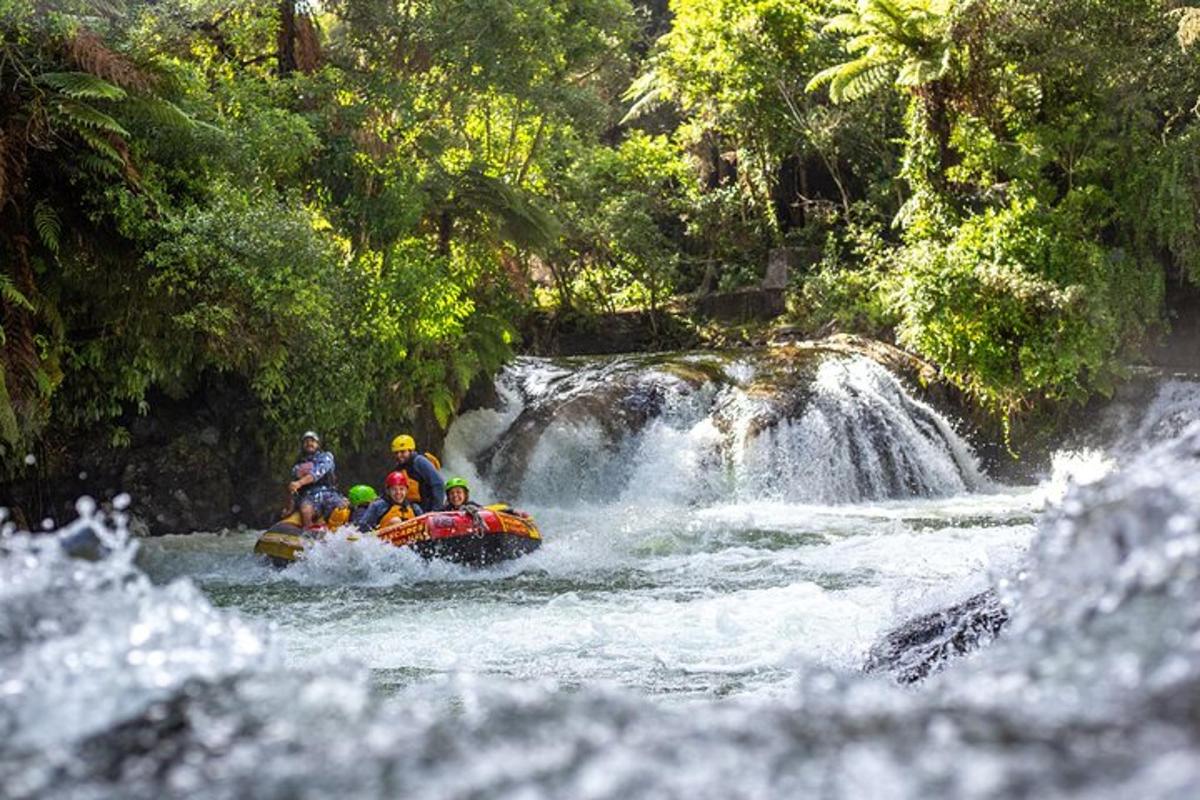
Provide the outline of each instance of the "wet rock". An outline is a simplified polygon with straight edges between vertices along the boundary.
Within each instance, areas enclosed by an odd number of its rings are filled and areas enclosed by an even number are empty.
[[[94,525],[89,524],[78,529],[61,539],[60,543],[64,551],[70,556],[90,561],[96,561],[107,555],[110,551]]]
[[[538,397],[528,398],[527,405],[505,434],[491,448],[485,449],[475,461],[481,472],[490,475],[497,490],[507,495],[516,495],[543,434],[549,429],[594,428],[597,433],[595,447],[599,449],[615,448],[624,440],[640,431],[662,412],[666,395],[672,386],[690,385],[693,389],[708,378],[702,369],[646,371],[640,363],[615,362],[566,373],[557,380],[554,390]]]
[[[993,591],[986,591],[941,611],[916,617],[888,633],[871,649],[864,667],[865,672],[890,672],[900,684],[917,682],[944,668],[949,661],[990,643],[1009,621],[1009,612]]]
[[[251,741],[262,731],[260,721],[252,715],[232,713],[230,698],[236,696],[237,679],[230,678],[217,682],[191,680],[166,699],[152,704],[145,711],[83,741],[78,748],[79,773],[72,777],[114,786],[129,785],[138,786],[144,794],[147,790],[166,791],[172,770],[183,764],[199,764],[225,755],[240,742]],[[210,716],[229,721],[215,730],[198,731],[197,720],[202,722]]]

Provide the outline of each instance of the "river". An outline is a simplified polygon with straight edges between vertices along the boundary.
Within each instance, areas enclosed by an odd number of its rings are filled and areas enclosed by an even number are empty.
[[[1144,408],[1126,409],[1125,436],[1090,451],[1060,454],[1053,474],[1031,486],[1001,486],[984,475],[955,427],[874,362],[819,352],[781,364],[771,356],[706,354],[553,361],[522,358],[500,377],[496,405],[460,417],[447,440],[446,471],[467,476],[480,499],[511,498],[538,519],[546,544],[531,556],[484,571],[433,562],[377,542],[331,537],[288,570],[276,571],[251,556],[255,532],[195,533],[129,542],[119,511],[100,522],[85,501],[83,525],[102,526],[115,552],[98,564],[67,559],[43,538],[7,533],[0,559],[0,772],[10,796],[371,797],[1192,797],[1200,790],[1200,657],[1200,426],[1200,384],[1168,380]],[[994,643],[934,667],[934,676],[909,688],[862,669],[873,646],[899,624],[991,592],[1014,620]]]

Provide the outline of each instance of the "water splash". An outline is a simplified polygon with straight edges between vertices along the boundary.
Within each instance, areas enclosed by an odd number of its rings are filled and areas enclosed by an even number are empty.
[[[1121,442],[1121,448],[1128,453],[1139,452],[1153,446],[1179,438],[1185,429],[1200,420],[1200,380],[1170,379],[1159,386],[1150,405],[1141,415],[1137,427]]]
[[[80,512],[111,552],[96,564],[67,558],[55,537],[6,532],[0,540],[0,784],[11,797],[364,797],[677,798],[802,796],[1184,798],[1200,793],[1200,565],[1200,426],[1068,492],[1045,519],[1028,559],[1021,559],[1027,530],[972,524],[972,510],[1002,501],[996,496],[830,506],[706,500],[679,528],[659,524],[679,508],[598,505],[607,528],[570,533],[502,574],[422,577],[423,564],[334,537],[313,552],[312,574],[261,571],[261,613],[282,620],[275,635],[215,606],[186,580],[153,587],[137,567],[119,515],[103,520],[86,504]],[[864,402],[904,404],[870,370],[830,361],[829,384],[793,405],[760,402],[753,368],[681,382],[678,396],[633,393],[653,406],[632,438],[684,487],[678,504],[705,485],[696,477],[754,468],[753,442],[773,427]],[[298,669],[277,646],[296,607],[295,587],[322,585],[329,575],[436,618],[440,624],[361,638],[364,649],[394,647],[422,671],[384,699],[361,667],[314,661]],[[856,660],[887,620],[876,612],[890,601],[907,610],[928,611],[1001,575],[1014,622],[998,641],[910,692],[854,671]],[[650,702],[644,693],[604,687],[577,666],[587,658],[645,671],[647,652],[654,661],[649,678],[676,687],[691,681],[732,697]],[[355,587],[340,586],[309,601],[331,612],[321,631],[300,630],[320,650],[357,615]],[[958,463],[943,434],[908,407],[904,430],[879,434],[884,440],[924,441],[937,464]],[[557,397],[564,376],[541,372],[511,399],[523,409]],[[473,643],[483,657],[508,647],[513,660],[472,675],[456,657]],[[488,615],[450,600],[470,591],[511,594],[512,602]],[[581,577],[580,585],[559,593],[526,579],[525,570]],[[579,520],[590,507],[574,501],[570,509],[545,509],[549,521]],[[640,589],[655,571],[682,574],[652,596]],[[605,372],[605,382],[640,381],[653,371]],[[759,694],[744,689],[757,673],[781,675]],[[896,582],[853,580],[888,563]],[[813,492],[820,485],[801,475],[787,480],[790,491]],[[479,417],[483,431],[518,424]],[[590,378],[577,384],[576,399],[595,391]],[[815,535],[812,547],[779,546]],[[833,483],[861,485],[849,471]],[[683,448],[698,461],[669,460]],[[740,585],[748,564],[760,572]],[[549,634],[530,622],[550,618]],[[600,602],[615,595],[618,612]]]
[[[56,535],[35,536],[6,530],[0,536],[0,693],[0,737],[17,749],[50,747],[106,727],[115,720],[140,710],[150,698],[165,696],[192,678],[214,679],[253,666],[271,665],[273,655],[257,627],[215,610],[191,583],[183,580],[155,588],[133,563],[138,545],[128,536],[124,514],[103,515],[89,501],[80,505],[80,518]],[[83,532],[93,533],[103,541],[109,554],[94,563],[69,557],[62,544]]]
[[[987,486],[969,446],[957,435],[946,419],[908,394],[895,377],[874,362],[861,358],[825,362],[818,369],[811,399],[798,419],[786,417],[745,442],[744,484],[790,500],[821,503],[856,502],[886,498],[944,496]]]
[[[42,657],[79,650],[98,671],[71,673],[71,681],[46,681],[23,669],[21,686],[4,683],[5,736],[0,737],[0,775],[12,796],[232,797],[251,796],[678,798],[808,796],[854,798],[887,788],[888,797],[1190,797],[1200,790],[1200,748],[1194,734],[1200,688],[1200,426],[1117,473],[1071,491],[1061,509],[1046,519],[1026,569],[1010,589],[1014,625],[993,647],[935,677],[919,691],[902,691],[882,680],[793,663],[794,684],[769,696],[670,705],[604,687],[564,688],[535,678],[515,682],[461,675],[420,681],[388,701],[373,697],[362,674],[350,668],[312,672],[277,668],[261,644],[247,648],[244,624],[180,589],[156,590],[139,577],[121,548],[99,565],[71,562],[29,536],[7,536],[1,561],[8,596],[27,597],[56,586],[59,629],[27,624],[28,604],[3,605],[5,681],[13,664],[62,669]],[[127,679],[129,656],[149,643],[163,652],[169,680]],[[103,703],[99,690],[121,687],[122,703]],[[57,714],[51,728],[41,726],[41,713]],[[158,621],[148,640],[137,626]],[[798,583],[789,602],[807,602]],[[803,633],[780,629],[781,641]],[[685,669],[724,668],[719,662]]]

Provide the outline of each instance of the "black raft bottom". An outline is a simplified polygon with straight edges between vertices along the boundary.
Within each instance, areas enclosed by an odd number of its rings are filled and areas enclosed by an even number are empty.
[[[457,537],[417,542],[410,545],[423,557],[427,559],[437,558],[469,566],[486,566],[520,557],[537,549],[540,545],[540,540],[507,533],[489,533],[487,534],[471,534]]]

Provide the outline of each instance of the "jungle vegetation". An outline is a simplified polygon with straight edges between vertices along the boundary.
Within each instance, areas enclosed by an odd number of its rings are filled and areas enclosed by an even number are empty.
[[[0,447],[7,472],[46,434],[103,429],[115,445],[129,437],[122,421],[148,410],[154,396],[183,397],[208,375],[244,382],[268,436],[290,437],[303,426],[355,435],[374,412],[426,404],[444,425],[473,378],[496,370],[519,346],[516,322],[533,309],[583,317],[621,308],[662,309],[703,285],[728,289],[757,283],[770,248],[789,245],[814,255],[789,288],[792,314],[813,331],[834,327],[891,338],[934,363],[983,407],[1001,418],[1047,402],[1077,401],[1112,388],[1126,353],[1163,329],[1165,288],[1200,280],[1200,10],[1164,0],[567,0],[92,0],[0,0]]]

